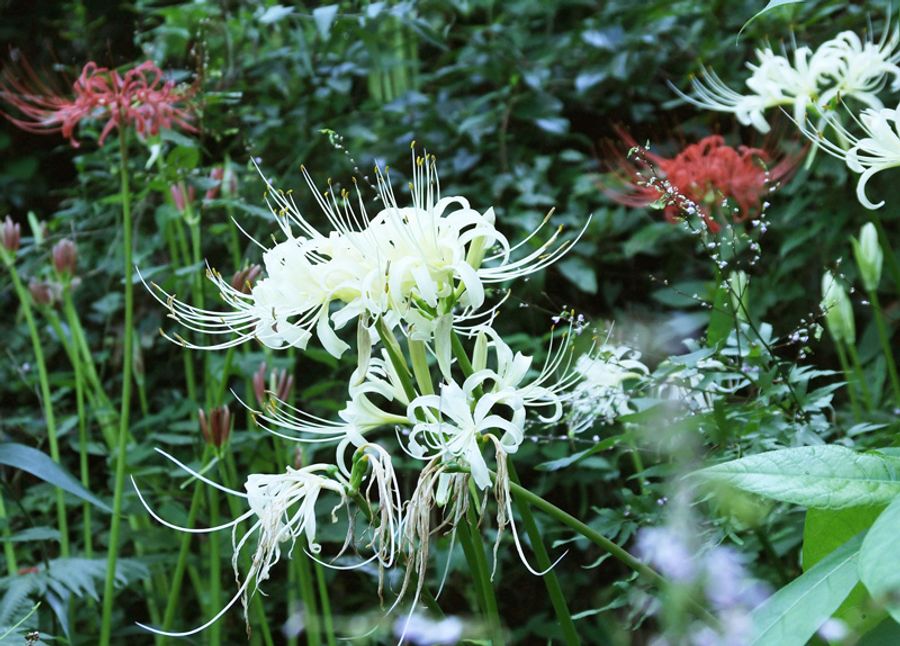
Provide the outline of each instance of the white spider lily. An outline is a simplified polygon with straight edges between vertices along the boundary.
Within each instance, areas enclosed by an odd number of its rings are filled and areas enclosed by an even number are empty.
[[[486,285],[503,282],[539,271],[565,254],[581,236],[557,245],[560,229],[526,255],[513,260],[512,255],[539,233],[550,216],[530,235],[513,247],[496,228],[493,209],[478,213],[463,196],[441,197],[434,156],[417,157],[413,151],[412,207],[399,207],[388,177],[376,168],[378,198],[383,208],[370,218],[357,188],[358,213],[345,190],[339,197],[330,189],[321,195],[304,168],[302,173],[332,229],[326,236],[301,214],[291,194],[274,189],[267,180],[266,201],[286,239],[264,252],[265,276],[246,294],[234,288],[212,269],[207,273],[231,311],[220,312],[187,305],[154,285],[154,296],[170,310],[170,316],[196,332],[231,337],[207,348],[231,347],[254,337],[273,349],[292,345],[304,349],[314,333],[327,351],[338,358],[349,346],[334,333],[350,320],[368,314],[372,319],[382,317],[390,328],[404,321],[422,334],[431,334],[441,318],[452,313],[454,324],[481,317]],[[176,336],[177,341],[189,347],[200,347]]]
[[[835,119],[828,119],[828,123],[837,133],[838,142],[830,141],[820,132],[813,132],[807,128],[802,129],[803,134],[817,144],[829,154],[845,162],[849,170],[861,174],[856,187],[857,200],[865,207],[872,210],[880,208],[885,204],[883,200],[877,203],[872,202],[866,195],[866,185],[873,176],[882,171],[900,166],[900,105],[895,109],[883,108],[879,109],[865,108],[856,121],[865,134],[862,138],[852,134]]]
[[[406,449],[412,457],[428,460],[438,457],[445,463],[459,462],[468,468],[476,485],[482,490],[491,486],[490,472],[482,453],[482,446],[491,430],[502,433],[499,442],[506,454],[515,452],[523,440],[525,412],[524,407],[504,402],[495,394],[484,394],[476,401],[472,390],[461,387],[454,382],[441,383],[439,395],[420,395],[409,404],[407,415],[413,427],[410,432]],[[503,417],[494,408],[501,404],[511,416],[511,421]]]
[[[240,600],[243,606],[246,621],[249,598],[258,591],[260,584],[268,579],[271,569],[282,557],[284,543],[291,543],[286,553],[289,559],[298,537],[305,541],[304,549],[313,556],[321,552],[321,547],[316,541],[316,505],[322,492],[330,492],[338,495],[338,504],[331,510],[332,521],[336,522],[336,511],[342,507],[347,507],[346,482],[333,465],[315,464],[299,469],[288,467],[283,474],[251,474],[244,483],[245,492],[235,491],[206,478],[161,450],[156,450],[195,478],[228,494],[246,500],[249,510],[228,523],[208,528],[188,528],[172,524],[156,514],[144,499],[132,477],[132,482],[141,502],[153,518],[167,527],[188,533],[209,533],[231,528],[233,549],[232,563],[239,586],[237,593],[215,616],[199,627],[183,632],[167,632],[140,624],[144,628],[158,634],[176,637],[193,635],[212,625]],[[241,551],[256,533],[256,546],[249,569],[242,582],[238,566]],[[253,522],[239,539],[237,527],[244,521]]]
[[[627,381],[641,378],[648,374],[648,369],[640,360],[640,354],[632,349],[625,346],[603,345],[592,355],[583,355],[575,362],[575,370],[582,375],[583,379],[575,388],[569,400],[570,412],[568,423],[571,433],[578,433],[590,428],[597,420],[610,425],[620,416],[631,412],[630,403],[631,399],[624,386]]]
[[[814,52],[808,47],[796,48],[792,58],[776,54],[769,48],[756,50],[758,62],[746,64],[752,73],[745,83],[750,92],[740,94],[722,81],[714,71],[703,68],[699,79],[692,79],[693,97],[672,86],[681,98],[700,108],[734,114],[740,123],[752,126],[764,134],[771,129],[763,114],[769,109],[778,106],[792,106],[793,119],[802,125],[805,121],[807,110],[812,106],[820,115],[830,112],[829,104],[836,98],[851,97],[872,108],[883,107],[878,95],[892,76],[894,89],[900,88],[900,54],[897,50],[900,43],[900,26],[886,29],[879,41],[862,40],[855,33],[847,31],[824,43]]]
[[[541,422],[550,423],[558,421],[563,416],[563,403],[567,394],[583,376],[572,368],[571,328],[565,333],[562,342],[556,342],[555,335],[551,335],[546,360],[535,378],[526,383],[526,378],[531,368],[532,358],[518,352],[514,353],[493,328],[484,327],[479,330],[479,339],[475,343],[483,347],[478,350],[473,367],[477,370],[464,382],[463,389],[472,393],[478,386],[493,394],[498,403],[505,403],[513,407],[550,409],[550,414],[538,416]],[[488,350],[493,350],[495,367],[487,367]]]

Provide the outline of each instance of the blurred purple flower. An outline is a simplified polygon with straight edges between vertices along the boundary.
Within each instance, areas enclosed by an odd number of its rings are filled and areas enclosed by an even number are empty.
[[[697,564],[691,550],[678,533],[672,529],[667,527],[647,528],[641,530],[637,539],[637,552],[643,560],[647,561],[660,570],[663,575],[677,582],[689,582],[695,579],[697,575]]]

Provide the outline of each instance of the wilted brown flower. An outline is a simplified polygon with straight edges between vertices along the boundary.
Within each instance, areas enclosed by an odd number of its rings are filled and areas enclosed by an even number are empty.
[[[222,406],[211,410],[208,419],[204,410],[198,410],[198,414],[201,432],[205,441],[209,444],[218,448],[227,442],[231,431],[231,414],[228,406]]]

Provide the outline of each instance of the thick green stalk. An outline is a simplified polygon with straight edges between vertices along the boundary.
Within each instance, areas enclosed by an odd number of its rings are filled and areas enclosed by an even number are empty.
[[[209,561],[210,565],[209,578],[209,606],[206,613],[211,617],[222,608],[221,591],[221,560],[219,534],[214,532],[207,535],[207,542],[209,549]],[[208,486],[207,490],[210,513],[210,525],[219,526],[219,501],[218,490]],[[222,637],[221,632],[222,627],[221,622],[215,622],[209,629],[209,645],[218,646],[221,642]]]
[[[334,632],[333,620],[331,612],[331,606],[323,566],[319,563],[315,561],[314,566],[317,581],[319,597],[322,609],[321,613],[325,635],[328,646],[336,646],[336,640]]]
[[[90,490],[89,464],[87,446],[89,440],[86,416],[84,406],[84,378],[82,360],[76,346],[71,353],[71,358],[75,375],[76,395],[76,409],[78,417],[79,445],[79,462],[81,482],[85,489]],[[93,558],[93,538],[91,518],[91,505],[85,501],[83,505],[83,530],[86,558]],[[65,304],[64,308],[70,330],[73,337],[73,343],[77,343],[74,338],[74,331],[76,322],[72,320],[74,315],[74,309],[68,306],[71,302],[71,290],[67,284],[64,291]]]
[[[847,383],[847,390],[855,422],[861,421],[861,412],[858,399],[857,398],[856,387],[854,383],[855,379],[852,374],[843,345],[843,341],[835,340],[835,347],[841,367]]]
[[[426,346],[424,342],[419,340],[409,339],[408,344],[409,352],[414,376],[419,389],[422,394],[434,394],[433,384],[427,362]]]
[[[664,587],[668,585],[667,580],[652,568],[642,562],[617,544],[575,517],[518,484],[510,481],[510,491],[512,495],[523,500],[528,504],[546,513],[559,522],[569,527],[591,541],[632,570],[658,587]],[[692,599],[690,605],[704,620],[714,626],[718,626],[718,621],[702,604]]]
[[[18,567],[13,544],[11,540],[11,531],[8,522],[8,517],[6,511],[2,493],[0,493],[0,520],[4,521],[2,533],[4,539],[4,553],[9,577],[13,577],[17,575],[18,571]]]
[[[898,375],[895,358],[891,344],[891,336],[885,321],[885,317],[880,304],[876,290],[872,290],[868,292],[870,303],[871,303],[880,342],[885,359],[890,380],[895,404],[900,406],[900,379]]]
[[[479,591],[479,597],[488,625],[492,646],[501,646],[505,642],[499,617],[499,613],[491,579],[490,571],[480,537],[473,509],[470,507],[463,522],[459,523],[456,529],[470,568],[472,572],[473,580]]]
[[[376,324],[376,329],[383,344],[387,352],[392,365],[397,373],[406,396],[411,400],[416,397],[416,392],[411,379],[410,373],[398,342],[393,334],[387,327],[383,320],[379,318]]]
[[[318,610],[309,562],[311,562],[305,551],[301,550],[293,558],[300,583],[301,593],[304,603],[304,610],[305,630],[308,646],[320,646],[321,639]]]
[[[163,616],[162,627],[163,631],[170,631],[175,617],[175,613],[181,601],[181,589],[190,550],[191,539],[193,535],[188,532],[182,535],[177,559],[170,583],[169,594]],[[202,498],[202,487],[196,486],[193,493],[185,526],[189,528],[194,527]],[[208,455],[208,450],[204,450],[203,462]]]
[[[29,295],[22,283],[13,262],[9,260],[8,266],[15,290],[20,301],[29,331],[38,372],[39,383],[46,424],[51,457],[55,463],[60,464],[60,455],[56,424],[53,410],[49,384],[49,380],[41,341],[29,300]],[[70,553],[67,518],[63,491],[57,487],[56,492],[57,523],[60,534],[60,552],[63,557],[68,557]]]
[[[527,501],[520,495],[514,494],[513,499],[522,520],[536,558],[538,568],[545,572],[542,577],[555,612],[566,645],[580,644],[581,642],[577,632],[560,585],[547,552],[539,529]],[[510,482],[520,485],[514,464],[508,459],[507,466]]]
[[[847,343],[847,350],[850,357],[859,387],[862,394],[863,401],[868,411],[872,411],[873,407],[873,400],[867,384],[861,363],[855,345],[851,343]]]
[[[889,238],[881,223],[880,219],[876,212],[872,210],[867,210],[867,214],[871,222],[875,225],[878,235],[879,243],[883,251],[884,258],[894,283],[896,293],[900,296],[900,269]]]
[[[115,572],[118,556],[121,522],[121,512],[123,504],[131,396],[133,348],[133,293],[132,228],[127,156],[126,129],[119,127],[119,136],[122,211],[123,217],[124,290],[125,310],[122,382],[122,394],[116,452],[113,505],[102,612],[100,642],[101,646],[110,645],[112,627],[112,613],[115,590]]]

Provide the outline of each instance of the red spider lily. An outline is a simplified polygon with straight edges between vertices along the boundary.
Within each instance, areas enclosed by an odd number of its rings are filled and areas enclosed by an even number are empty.
[[[60,133],[69,140],[73,147],[80,146],[75,137],[75,129],[82,120],[89,118],[106,119],[99,140],[101,146],[114,128],[126,126],[133,127],[138,134],[157,134],[161,129],[177,127],[194,133],[195,129],[189,122],[191,115],[185,104],[193,92],[179,92],[172,81],[164,81],[162,71],[150,61],[143,63],[121,75],[118,71],[100,67],[94,62],[87,63],[72,87],[72,96],[63,95],[44,82],[24,58],[19,65],[23,73],[20,77],[7,67],[0,75],[0,100],[13,107],[20,116],[14,116],[1,111],[2,115],[19,128],[38,134]]]
[[[752,220],[760,215],[766,194],[792,171],[796,164],[796,158],[786,158],[769,168],[770,156],[764,149],[742,146],[734,148],[725,144],[723,137],[714,134],[687,146],[673,158],[668,159],[642,148],[637,163],[625,158],[620,150],[616,150],[613,174],[624,186],[625,190],[603,186],[604,193],[619,203],[634,207],[644,207],[662,201],[666,218],[670,221],[680,221],[685,200],[693,204],[711,232],[717,232],[720,228],[717,217],[734,222]],[[669,199],[656,180],[662,178],[683,198],[679,200]],[[637,144],[626,132],[619,131],[620,139],[633,149]]]

